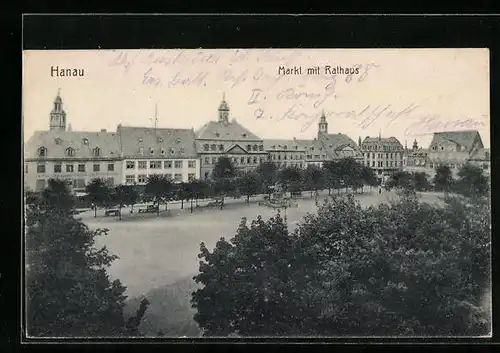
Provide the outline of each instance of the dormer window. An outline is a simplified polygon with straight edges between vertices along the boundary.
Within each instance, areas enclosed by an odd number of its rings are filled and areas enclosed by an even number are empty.
[[[215,133],[216,138],[217,137],[220,137],[220,133],[216,132],[218,133]]]
[[[163,139],[162,138],[158,138],[157,142],[158,140],[158,143],[163,143]]]
[[[242,133],[242,134],[243,137],[247,137],[247,134],[246,133]]]
[[[180,152],[181,154],[185,153],[185,152],[184,148],[180,148]]]
[[[175,149],[173,148],[170,149],[170,154],[173,155],[175,154]]]
[[[89,143],[88,139],[86,138],[83,139],[83,144],[86,145],[90,144]]]
[[[70,147],[66,149],[66,155],[70,157],[73,157],[74,155],[74,151],[76,151],[72,148]]]
[[[282,147],[286,150],[287,150],[287,146],[285,145]]]
[[[181,139],[179,138],[177,138],[176,142],[179,143],[181,143]]]
[[[150,148],[150,154],[154,154],[154,148]]]
[[[141,139],[140,137],[138,140],[139,143],[142,143],[143,141],[142,137]]]
[[[38,150],[38,156],[41,157],[46,157],[47,155],[47,149],[44,147],[40,147]]]
[[[55,144],[60,145],[61,143],[61,139],[60,138],[56,138],[55,140]]]
[[[163,148],[161,148],[161,155],[164,155],[165,153],[165,149]]]
[[[97,148],[94,148],[93,152],[93,156],[95,157],[99,157],[100,155],[100,151],[99,147],[95,147]]]
[[[141,147],[139,149],[139,154],[142,155],[143,155],[144,151],[144,149],[145,148]]]
[[[219,151],[224,151],[224,146],[225,145],[221,144],[219,146]]]

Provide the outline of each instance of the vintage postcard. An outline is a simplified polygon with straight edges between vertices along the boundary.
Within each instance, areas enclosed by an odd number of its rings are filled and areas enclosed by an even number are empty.
[[[25,333],[30,338],[177,337],[492,337],[491,256],[489,50],[481,49],[271,49],[177,50],[105,50],[23,51],[23,108],[25,221]]]

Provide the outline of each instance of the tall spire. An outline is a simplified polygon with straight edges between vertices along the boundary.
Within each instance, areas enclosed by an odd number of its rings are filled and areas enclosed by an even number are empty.
[[[227,103],[225,99],[225,92],[223,92],[222,99],[222,101],[219,107],[219,122],[222,123],[228,123],[229,117],[229,108]]]
[[[328,134],[328,125],[325,114],[324,110],[323,108],[322,113],[320,118],[320,122],[318,124],[318,138],[321,133]]]
[[[57,95],[53,103],[53,108],[50,114],[50,118],[49,127],[50,130],[57,130],[66,131],[66,114],[62,107],[63,103],[60,94],[61,89],[59,87],[58,90]]]

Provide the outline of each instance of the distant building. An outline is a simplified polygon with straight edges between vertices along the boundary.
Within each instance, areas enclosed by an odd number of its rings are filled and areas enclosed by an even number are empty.
[[[403,160],[404,148],[398,139],[394,137],[382,138],[379,134],[379,137],[366,137],[361,143],[361,137],[359,140],[363,158],[363,163],[367,166],[371,167],[376,173],[379,178],[384,181],[394,173],[403,170]]]
[[[96,178],[104,178],[111,186],[121,183],[122,160],[119,139],[116,133],[103,130],[99,132],[84,132],[66,131],[66,115],[62,109],[62,100],[59,93],[54,102],[54,108],[50,115],[50,131],[36,131],[24,146],[25,162],[24,171],[25,185],[35,191],[43,190],[47,185],[47,181],[52,178],[66,180],[69,186],[76,191],[83,190],[90,180]]]
[[[265,139],[264,142],[264,150],[268,152],[268,160],[276,165],[280,168],[289,167],[305,168],[305,163],[306,151],[304,147],[295,139],[289,140],[269,140]]]
[[[194,130],[188,129],[176,129],[132,127],[118,125],[117,132],[120,139],[120,147],[123,158],[121,175],[123,175],[121,184],[146,184],[150,175],[161,175],[174,182],[186,182],[200,178],[200,162],[196,151]]]
[[[205,179],[210,176],[219,158],[226,157],[230,159],[235,167],[239,169],[248,170],[256,168],[262,162],[267,161],[268,155],[264,148],[263,140],[239,124],[235,119],[229,120],[229,107],[224,97],[219,108],[219,116],[218,121],[210,121],[202,126],[196,133],[196,139],[197,153],[199,154],[201,162],[201,178]]]
[[[430,150],[426,149],[419,148],[417,140],[415,139],[411,150],[409,150],[405,143],[405,151],[403,157],[403,170],[404,170],[410,173],[417,172],[424,172],[430,175],[434,167],[428,156]]]

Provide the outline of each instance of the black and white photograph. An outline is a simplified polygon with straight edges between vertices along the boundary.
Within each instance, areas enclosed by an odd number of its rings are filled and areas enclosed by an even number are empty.
[[[490,123],[490,50],[478,48],[358,49],[235,49],[23,50],[23,171],[25,236],[23,253],[24,331],[27,338],[125,338],[380,337],[492,337]]]

